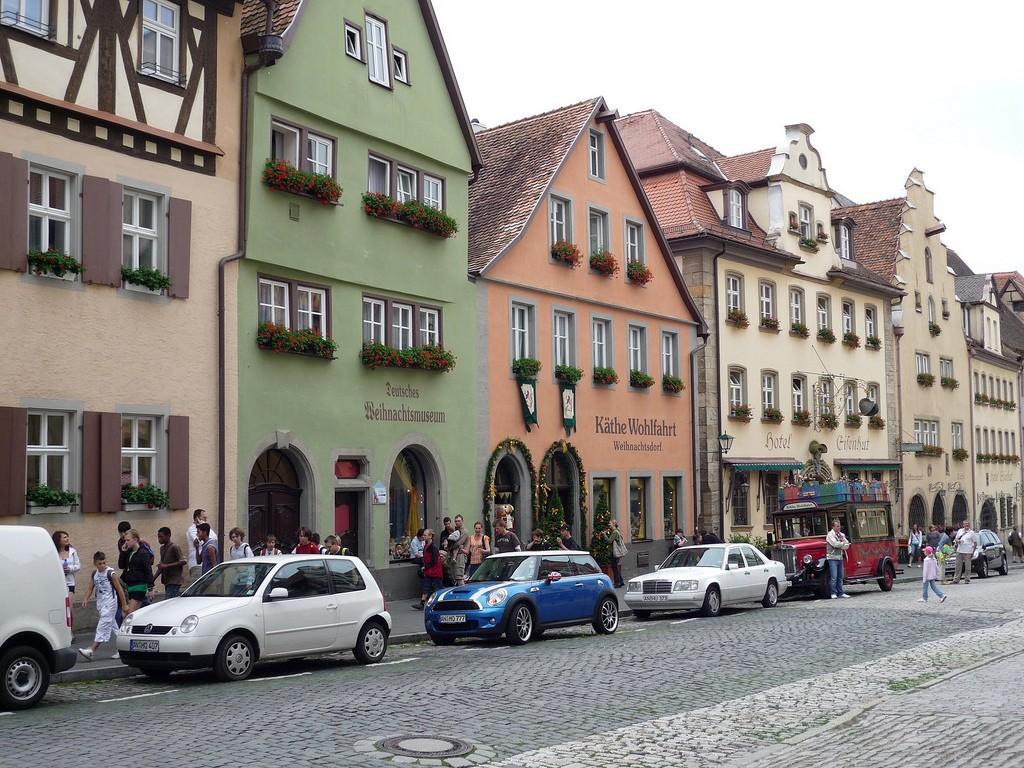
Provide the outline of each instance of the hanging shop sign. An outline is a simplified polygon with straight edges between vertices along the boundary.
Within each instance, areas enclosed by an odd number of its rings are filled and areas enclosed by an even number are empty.
[[[524,421],[528,433],[531,424],[538,425],[537,412],[536,387],[536,378],[517,378],[517,380]]]
[[[559,382],[562,411],[562,415],[563,425],[568,437],[576,428],[576,397],[575,384],[567,382]]]

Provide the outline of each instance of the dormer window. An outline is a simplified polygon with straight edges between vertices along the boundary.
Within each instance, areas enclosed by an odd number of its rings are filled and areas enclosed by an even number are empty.
[[[813,210],[810,206],[803,204],[799,204],[799,228],[801,239],[810,240],[814,240],[813,221]]]
[[[605,180],[605,172],[604,134],[596,130],[591,130],[589,134],[589,175],[593,178]]]
[[[727,206],[727,222],[729,226],[742,229],[745,223],[743,194],[737,189],[729,189],[726,194]]]
[[[839,254],[842,259],[853,260],[852,241],[850,228],[848,224],[840,224],[838,228],[838,238]]]

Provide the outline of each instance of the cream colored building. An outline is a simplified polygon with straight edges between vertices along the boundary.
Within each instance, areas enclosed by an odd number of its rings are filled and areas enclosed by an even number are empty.
[[[237,250],[241,57],[239,7],[231,1],[145,0],[141,2],[54,0],[5,7],[0,29],[0,299],[6,311],[0,393],[0,524],[33,524],[68,531],[83,563],[78,582],[86,582],[94,550],[104,550],[115,561],[116,522],[126,518],[156,547],[156,528],[169,524],[181,545],[194,507],[207,507],[215,524],[218,496],[217,261]],[[167,508],[122,510],[122,485],[155,485],[170,495]],[[37,486],[74,493],[73,505],[37,505]]]

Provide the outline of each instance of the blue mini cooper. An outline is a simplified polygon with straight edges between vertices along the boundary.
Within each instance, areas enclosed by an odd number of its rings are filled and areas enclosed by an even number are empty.
[[[616,630],[619,618],[618,601],[609,578],[603,574],[592,556],[586,552],[556,550],[507,553],[492,555],[483,562],[465,586],[441,589],[429,599],[424,612],[425,628],[435,644],[446,645],[461,637],[496,637],[504,634],[510,645],[522,645],[549,628],[591,623],[597,633],[610,634]]]

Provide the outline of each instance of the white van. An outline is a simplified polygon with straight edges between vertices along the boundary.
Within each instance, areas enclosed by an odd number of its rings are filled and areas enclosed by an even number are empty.
[[[0,709],[25,709],[38,703],[47,691],[51,674],[67,670],[75,664],[76,654],[71,647],[71,605],[63,571],[50,535],[44,528],[23,526],[0,526],[0,660]]]

